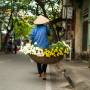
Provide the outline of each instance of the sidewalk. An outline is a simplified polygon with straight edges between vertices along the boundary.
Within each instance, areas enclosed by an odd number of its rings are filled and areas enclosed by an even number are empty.
[[[55,83],[52,84],[53,88],[52,86],[53,90],[90,90],[90,69],[88,68],[88,64],[87,63],[73,62],[74,61],[70,62],[68,61],[66,62],[58,63],[54,65],[50,65],[50,66],[52,70],[51,71],[55,73],[56,73],[56,78],[58,82],[55,86]],[[65,73],[61,70],[65,69],[67,71]],[[71,86],[74,85],[74,88]],[[68,78],[69,76],[69,80]]]
[[[4,52],[0,51],[0,55],[6,54]]]

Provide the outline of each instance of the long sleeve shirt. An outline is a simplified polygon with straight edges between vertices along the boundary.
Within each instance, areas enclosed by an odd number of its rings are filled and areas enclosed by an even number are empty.
[[[48,48],[49,47],[48,36],[50,33],[48,27],[45,25],[37,25],[33,30],[31,35],[31,39],[33,44],[36,42],[38,47],[44,48]]]

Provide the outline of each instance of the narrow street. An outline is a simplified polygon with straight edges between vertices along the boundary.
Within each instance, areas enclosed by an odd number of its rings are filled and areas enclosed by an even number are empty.
[[[47,79],[46,81],[41,78],[39,78],[37,74],[36,63],[32,61],[31,61],[30,57],[26,56],[23,54],[1,54],[0,57],[0,90],[90,90],[90,69],[88,69],[87,64],[78,63],[72,62],[65,62],[61,63],[64,64],[61,66],[60,63],[52,65],[48,65],[47,74]],[[67,76],[69,76],[74,83],[75,85],[75,89],[71,88],[70,83],[68,81],[64,76],[64,74],[60,71],[64,68],[65,69],[67,70]],[[61,69],[59,68],[63,68],[62,69]]]

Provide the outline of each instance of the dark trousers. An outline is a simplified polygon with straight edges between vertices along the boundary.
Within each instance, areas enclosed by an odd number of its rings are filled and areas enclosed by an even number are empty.
[[[47,65],[48,64],[43,64],[37,63],[37,67],[38,71],[39,74],[44,73],[42,72],[46,73]]]

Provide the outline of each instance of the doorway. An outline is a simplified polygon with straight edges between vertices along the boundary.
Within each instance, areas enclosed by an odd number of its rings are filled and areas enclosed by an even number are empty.
[[[82,40],[82,51],[87,51],[87,42],[88,30],[88,21],[87,20],[83,22],[83,27]]]

